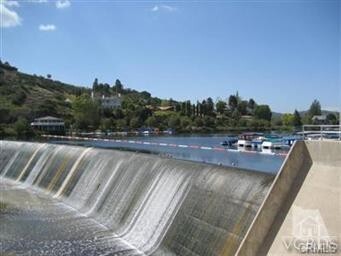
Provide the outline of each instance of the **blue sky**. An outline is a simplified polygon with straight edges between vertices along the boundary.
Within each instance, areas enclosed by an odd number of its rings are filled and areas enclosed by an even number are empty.
[[[118,78],[127,86],[139,90],[146,90],[159,97],[180,100],[201,100],[209,96],[224,99],[237,91],[244,98],[252,97],[259,103],[269,104],[274,111],[291,112],[296,108],[300,110],[307,109],[315,98],[319,99],[324,109],[340,109],[341,100],[340,79],[340,1],[311,1],[307,0],[295,1],[179,1],[156,2],[152,1],[69,1],[36,0],[22,1],[0,0],[2,21],[1,26],[1,59],[8,61],[24,72],[44,75],[52,74],[53,78],[78,85],[91,86],[95,76],[101,81],[111,84]]]

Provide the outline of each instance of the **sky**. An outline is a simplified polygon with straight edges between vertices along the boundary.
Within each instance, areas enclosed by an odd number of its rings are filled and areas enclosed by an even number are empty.
[[[236,1],[158,1],[62,0],[30,0],[24,1],[0,0],[1,28],[1,60],[14,65],[22,72],[41,75],[51,74],[54,79],[81,86],[91,86],[95,78],[112,85],[118,77],[126,87],[148,91],[154,96],[168,99],[197,101],[209,97],[223,100],[237,91],[243,99],[254,98],[258,104],[269,104],[274,112],[292,112],[296,109],[305,111],[316,97],[324,109],[341,110],[340,44],[341,2],[337,0]]]

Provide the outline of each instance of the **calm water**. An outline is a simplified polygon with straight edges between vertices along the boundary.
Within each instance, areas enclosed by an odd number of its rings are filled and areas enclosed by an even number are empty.
[[[55,143],[79,145],[103,148],[107,148],[122,149],[148,152],[158,154],[165,157],[215,164],[227,166],[233,166],[253,170],[275,173],[279,170],[285,158],[286,150],[276,151],[265,150],[267,151],[246,150],[242,148],[224,148],[219,144],[226,138],[222,135],[216,135],[212,136],[148,136],[123,138],[118,141],[113,140],[107,141],[100,140],[94,141],[77,141],[73,140],[51,141]]]

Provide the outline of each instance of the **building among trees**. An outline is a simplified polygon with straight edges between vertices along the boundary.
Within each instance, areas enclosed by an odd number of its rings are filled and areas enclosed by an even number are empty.
[[[121,95],[119,94],[116,96],[110,96],[108,97],[103,94],[102,97],[96,97],[93,91],[91,94],[92,99],[95,100],[99,100],[101,108],[106,109],[113,109],[121,107],[122,102]]]
[[[326,124],[327,122],[327,116],[325,115],[314,115],[312,118],[313,125],[314,124]]]
[[[31,127],[34,129],[35,129],[51,134],[63,134],[65,131],[65,124],[63,119],[55,117],[49,116],[44,116],[46,117],[42,117],[34,119],[34,122],[31,123]]]
[[[100,97],[101,107],[107,109],[112,109],[116,108],[121,107],[121,102],[122,104],[121,98],[118,96],[105,97],[104,94],[101,99]]]

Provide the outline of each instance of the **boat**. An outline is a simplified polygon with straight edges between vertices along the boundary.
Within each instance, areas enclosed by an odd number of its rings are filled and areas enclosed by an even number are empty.
[[[153,129],[148,127],[149,128],[142,128],[138,129],[138,134],[140,134],[146,136],[153,134],[154,130]]]
[[[254,148],[260,148],[262,147],[262,143],[265,141],[265,137],[262,135],[260,136],[259,136],[255,138],[251,141],[251,147]]]
[[[240,147],[252,147],[252,142],[253,140],[258,138],[263,135],[262,133],[250,132],[246,132],[248,133],[243,133],[238,136],[237,146],[238,145]]]
[[[288,135],[290,136],[285,136],[282,138],[283,142],[283,144],[289,147],[291,147],[294,143],[295,141],[299,140],[303,140],[303,137],[299,135]]]
[[[283,142],[283,138],[281,136],[270,134],[272,135],[267,135],[266,134],[265,139],[262,144],[262,148],[267,149],[279,149],[283,148],[284,144]]]
[[[222,146],[226,146],[230,147],[234,144],[237,143],[238,139],[238,137],[236,136],[227,136],[226,139],[227,140],[225,140],[220,143]]]

